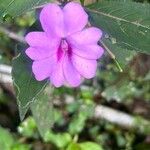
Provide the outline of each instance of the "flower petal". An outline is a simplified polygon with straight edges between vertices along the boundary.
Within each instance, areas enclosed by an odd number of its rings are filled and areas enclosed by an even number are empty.
[[[27,53],[25,54],[33,60],[39,60],[44,59],[50,57],[54,54],[56,53],[57,49],[53,49],[52,51],[48,49],[40,48],[28,47],[30,48],[26,49],[25,53]]]
[[[63,70],[63,66],[62,62],[64,61],[61,61],[57,62],[57,63],[54,68],[50,77],[50,82],[51,80],[52,84],[54,84],[55,87],[59,87],[63,85],[65,80],[64,77]]]
[[[74,54],[73,56],[72,54],[72,61],[74,66],[81,75],[86,78],[89,79],[94,77],[96,73],[97,63],[97,61],[95,60],[91,60],[83,58]]]
[[[69,42],[74,45],[82,45],[93,44],[97,44],[97,43],[102,36],[102,31],[100,29],[93,27],[89,27],[91,28],[84,29],[83,31],[75,33],[68,37]]]
[[[66,55],[63,61],[65,61],[63,63],[63,67],[64,75],[66,80],[69,84],[70,86],[74,87],[79,86],[79,85],[81,82],[81,76],[80,75],[75,68],[72,63],[70,58]]]
[[[42,27],[43,28],[45,32],[49,33],[49,34],[54,36],[55,38],[55,36],[62,37],[64,36],[64,28],[63,13],[61,7],[56,4],[49,4],[45,6],[42,10],[40,14],[40,20]]]
[[[26,51],[26,53],[31,59],[36,60],[37,60],[49,57],[53,54],[56,53],[56,52],[58,48],[60,43],[60,39],[58,38],[53,38],[47,35],[45,34],[47,33],[41,32],[31,32],[27,34],[25,38],[27,42],[31,47],[29,47]]]
[[[56,59],[53,55],[51,58],[49,58],[37,61],[34,61],[32,65],[32,70],[34,74],[36,79],[39,81],[41,81],[47,78],[51,75],[52,70],[55,65],[56,61]]]
[[[30,46],[35,47],[48,47],[49,45],[50,40],[47,36],[45,32],[31,32],[27,34],[25,38],[25,39]]]
[[[104,51],[103,48],[98,45],[94,44],[96,45],[88,45],[78,46],[78,48],[74,48],[72,49],[73,53],[79,56],[83,57],[87,59],[97,59],[101,57]]]
[[[66,4],[63,9],[64,17],[64,22],[66,26],[67,32],[67,34],[76,33],[74,32],[80,31],[84,28],[88,21],[88,16],[81,5],[79,3],[75,2],[71,2],[67,4]]]

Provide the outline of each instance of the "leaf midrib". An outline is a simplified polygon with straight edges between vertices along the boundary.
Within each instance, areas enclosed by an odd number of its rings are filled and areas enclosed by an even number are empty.
[[[135,25],[139,27],[145,28],[146,29],[150,29],[150,27],[146,26],[143,25],[134,21],[132,22],[133,21],[128,21],[128,20],[117,17],[112,15],[108,13],[109,14],[99,11],[88,8],[86,9],[94,13],[108,17],[114,19],[118,21],[121,21]]]

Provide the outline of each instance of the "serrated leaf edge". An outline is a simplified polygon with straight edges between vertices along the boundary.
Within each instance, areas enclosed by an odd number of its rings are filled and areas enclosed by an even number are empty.
[[[13,77],[13,67],[12,69],[12,73],[11,71],[13,84],[17,89],[17,93],[18,91],[17,95],[16,99],[17,97],[17,100],[18,106],[24,108],[28,107],[31,103],[33,103],[37,96],[44,90],[48,83],[48,81],[46,82],[36,95],[32,98],[31,97],[32,100],[28,102],[25,106],[21,106],[19,99],[20,91],[20,89],[16,83],[14,78]],[[12,61],[15,61],[21,54],[20,53],[15,57],[14,57]]]

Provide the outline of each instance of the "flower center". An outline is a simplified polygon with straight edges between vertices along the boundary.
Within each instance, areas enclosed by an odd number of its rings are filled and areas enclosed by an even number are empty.
[[[61,46],[61,50],[65,52],[69,50],[69,46],[66,40],[64,39],[62,39],[60,46]]]
[[[68,55],[70,58],[72,54],[72,49],[70,45],[69,44],[66,39],[62,39],[59,46],[57,53],[57,57],[58,61],[63,57],[61,56]]]

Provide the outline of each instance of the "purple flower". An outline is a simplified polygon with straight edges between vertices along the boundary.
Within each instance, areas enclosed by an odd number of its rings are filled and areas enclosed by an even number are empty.
[[[40,14],[40,20],[42,27],[44,31],[42,32],[31,32],[27,34],[25,39],[30,46],[26,51],[26,53],[33,61],[32,70],[37,80],[40,81],[48,78],[54,86],[59,87],[66,83],[73,87],[80,85],[83,77],[89,79],[95,76],[97,65],[97,59],[101,57],[103,53],[103,49],[97,43],[102,36],[102,32],[98,28],[92,27],[84,29],[88,22],[88,16],[80,4],[74,2],[70,2],[62,8],[56,4],[49,4],[45,6],[42,10]]]

